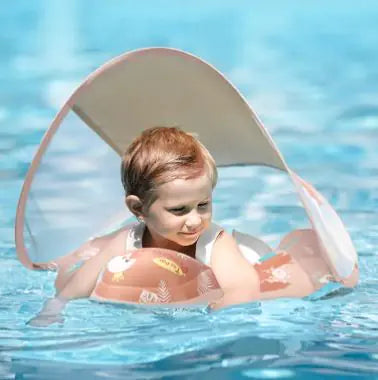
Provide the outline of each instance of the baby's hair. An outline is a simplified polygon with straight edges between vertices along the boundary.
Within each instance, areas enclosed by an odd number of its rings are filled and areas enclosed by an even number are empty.
[[[217,171],[215,161],[207,149],[191,134],[185,132],[177,127],[155,127],[146,130],[131,143],[123,156],[121,168],[121,176],[126,195],[135,195],[148,205],[151,205],[155,199],[154,192],[158,186],[176,179],[191,179],[203,174],[208,174],[214,188],[217,181]]]

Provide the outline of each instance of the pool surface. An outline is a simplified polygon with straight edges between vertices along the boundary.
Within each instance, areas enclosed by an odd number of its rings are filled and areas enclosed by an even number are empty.
[[[376,379],[378,375],[378,108],[378,4],[374,1],[356,2],[274,2],[240,1],[236,3],[210,0],[204,5],[198,1],[181,4],[166,1],[146,2],[40,0],[32,2],[4,2],[0,15],[0,195],[0,379],[192,379]],[[150,311],[143,309],[77,300],[69,304],[64,315],[65,321],[42,330],[26,324],[39,310],[45,300],[53,295],[54,273],[27,271],[16,258],[13,232],[17,202],[25,174],[44,132],[66,98],[89,73],[110,58],[129,50],[148,46],[164,46],[182,49],[202,57],[227,75],[246,97],[268,129],[291,167],[320,190],[339,213],[352,237],[360,258],[361,283],[352,291],[342,289],[332,294],[314,299],[282,299],[236,306],[210,313],[206,309]],[[247,167],[221,169],[215,196],[215,219],[222,225],[272,237],[307,221],[289,186],[277,172]]]

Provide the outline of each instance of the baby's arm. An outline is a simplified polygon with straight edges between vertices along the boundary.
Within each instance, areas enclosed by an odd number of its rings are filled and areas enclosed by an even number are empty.
[[[75,299],[89,297],[95,287],[97,279],[102,269],[110,259],[118,253],[117,249],[107,241],[105,245],[103,240],[99,239],[97,241],[92,243],[92,246],[98,248],[99,253],[95,256],[85,261],[83,265],[74,272],[61,289],[57,289],[57,293],[55,297],[46,301],[41,311],[27,323],[33,326],[44,327],[56,322],[61,322],[63,319],[61,315],[66,305],[71,299]]]
[[[214,244],[211,261],[211,267],[224,294],[223,298],[213,306],[217,308],[229,305],[251,301],[259,298],[259,279],[258,274],[254,267],[243,257],[233,237],[224,231],[218,238]]]
[[[49,299],[44,303],[43,307],[36,316],[35,316],[27,322],[28,325],[36,327],[45,327],[57,322],[63,322],[63,318],[61,314],[65,307],[68,300],[60,297],[56,296],[53,298]]]
[[[286,252],[279,252],[271,258],[263,262],[254,265],[248,262],[242,255],[234,239],[229,234],[225,233],[219,237],[214,245],[211,266],[224,293],[223,299],[213,305],[215,309],[234,304],[259,300],[283,297],[303,297],[309,295],[316,289],[308,274],[291,255]]]

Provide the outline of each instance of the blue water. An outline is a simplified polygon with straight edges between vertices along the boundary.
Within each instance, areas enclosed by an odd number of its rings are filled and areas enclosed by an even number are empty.
[[[0,15],[0,233],[0,379],[130,379],[182,378],[231,379],[356,379],[378,379],[378,262],[377,258],[378,226],[378,5],[375,1],[351,2],[298,1],[274,2],[240,1],[236,3],[214,0],[179,3],[166,1],[144,2],[51,0],[3,2]],[[246,96],[273,136],[290,166],[319,189],[338,211],[350,232],[360,257],[361,282],[357,288],[317,300],[276,300],[239,306],[212,313],[205,310],[156,312],[99,304],[83,300],[72,302],[66,310],[64,324],[51,326],[44,330],[29,327],[25,324],[40,308],[44,300],[53,294],[54,273],[28,272],[16,259],[13,230],[17,201],[25,174],[42,136],[59,107],[74,88],[88,73],[108,59],[125,51],[146,46],[168,46],[186,50],[202,57],[224,72]],[[302,218],[299,208],[276,174],[268,172],[258,179],[253,168],[223,169],[215,198],[217,220],[227,227],[255,227],[268,234],[279,233]]]

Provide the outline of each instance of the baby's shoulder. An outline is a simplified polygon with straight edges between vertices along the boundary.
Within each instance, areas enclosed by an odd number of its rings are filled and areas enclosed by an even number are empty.
[[[214,248],[213,248],[215,251],[220,250],[228,249],[232,248],[232,250],[238,249],[238,246],[236,241],[232,235],[230,233],[223,229],[219,234],[216,239],[214,243]]]

